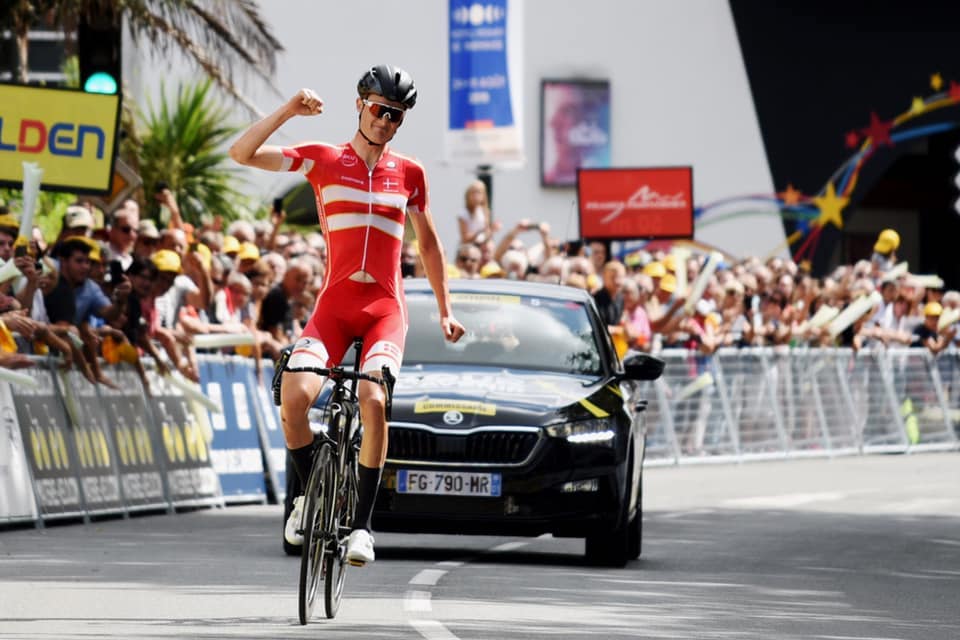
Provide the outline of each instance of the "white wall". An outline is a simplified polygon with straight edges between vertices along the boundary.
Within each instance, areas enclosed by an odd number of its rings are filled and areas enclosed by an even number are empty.
[[[740,194],[773,192],[773,188],[728,3],[712,0],[526,0],[524,20],[525,42],[523,84],[527,165],[523,169],[497,171],[494,176],[494,215],[508,225],[523,217],[549,222],[558,238],[577,237],[575,190],[542,189],[539,177],[539,85],[543,78],[584,77],[610,80],[612,97],[612,153],[614,166],[693,165],[696,205]],[[325,100],[324,115],[288,122],[272,141],[281,145],[309,139],[346,142],[356,129],[355,83],[364,68],[382,61],[404,67],[414,75],[421,96],[393,142],[397,150],[420,158],[428,168],[434,217],[449,252],[457,240],[456,217],[462,206],[463,192],[472,175],[465,169],[443,166],[443,143],[447,117],[447,4],[445,0],[410,0],[389,4],[304,0],[261,0],[261,10],[286,49],[280,56],[276,83],[287,97],[303,86],[314,88]],[[706,215],[696,237],[738,255],[771,253],[783,240],[783,229],[777,214],[711,225]],[[267,201],[299,178],[258,172],[250,175],[251,188]],[[262,111],[271,111],[281,102],[277,96],[257,96]]]

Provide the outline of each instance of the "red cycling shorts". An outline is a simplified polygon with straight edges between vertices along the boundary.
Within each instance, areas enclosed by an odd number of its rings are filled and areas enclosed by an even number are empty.
[[[379,372],[382,366],[387,365],[395,375],[399,374],[408,324],[407,311],[404,298],[391,295],[377,283],[357,282],[348,279],[341,281],[322,290],[309,321],[295,345],[288,363],[288,367],[332,367],[340,364],[355,338],[362,338],[361,372]]]

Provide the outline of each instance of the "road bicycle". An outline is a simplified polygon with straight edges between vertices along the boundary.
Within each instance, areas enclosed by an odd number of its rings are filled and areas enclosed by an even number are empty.
[[[334,384],[326,404],[326,430],[315,434],[313,460],[304,492],[302,527],[303,543],[301,554],[298,594],[298,611],[300,624],[306,625],[311,617],[323,582],[325,616],[330,619],[335,616],[342,598],[346,566],[346,544],[357,504],[358,488],[358,459],[362,435],[357,390],[360,379],[383,385],[386,395],[386,420],[390,419],[395,378],[385,365],[381,370],[382,379],[359,371],[362,340],[356,339],[353,344],[354,362],[352,369],[342,368],[287,367],[292,347],[283,350],[276,366],[272,387],[275,404],[279,405],[282,374],[288,372],[305,372],[327,377]]]

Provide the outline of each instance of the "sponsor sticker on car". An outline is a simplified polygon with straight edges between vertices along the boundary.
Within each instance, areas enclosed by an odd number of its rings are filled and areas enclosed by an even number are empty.
[[[426,399],[417,401],[414,406],[414,413],[445,413],[451,411],[488,416],[492,416],[496,415],[496,407],[494,404],[467,400]]]
[[[488,497],[497,497],[501,495],[502,483],[501,473],[479,473],[424,470],[401,470],[397,472],[396,492],[405,494],[450,495]]]

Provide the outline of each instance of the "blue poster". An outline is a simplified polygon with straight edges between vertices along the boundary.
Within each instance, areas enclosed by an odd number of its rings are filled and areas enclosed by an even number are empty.
[[[449,0],[449,116],[446,137],[446,157],[450,163],[465,165],[515,164],[524,160],[522,133],[523,112],[522,55],[522,4],[516,0]]]
[[[514,120],[511,105],[507,63],[507,0],[488,0],[482,3],[465,0],[450,0],[450,129],[483,128],[514,125]]]

